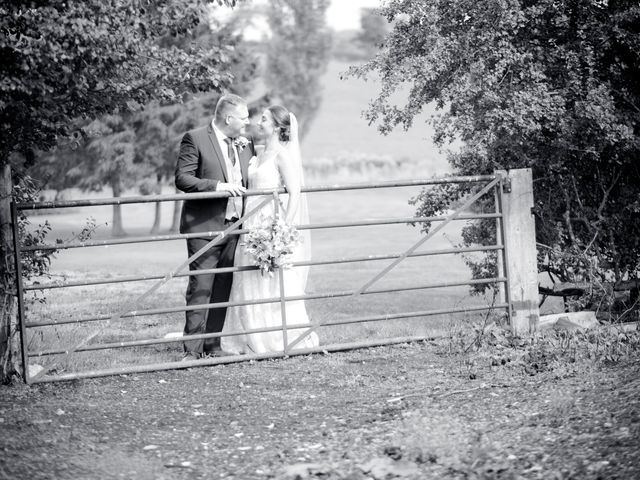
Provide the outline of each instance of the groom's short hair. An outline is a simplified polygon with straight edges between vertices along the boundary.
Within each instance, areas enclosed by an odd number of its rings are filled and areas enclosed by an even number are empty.
[[[220,97],[216,105],[215,111],[215,115],[216,119],[222,120],[228,115],[231,110],[237,107],[242,106],[247,106],[246,100],[239,96],[234,94],[226,94]]]

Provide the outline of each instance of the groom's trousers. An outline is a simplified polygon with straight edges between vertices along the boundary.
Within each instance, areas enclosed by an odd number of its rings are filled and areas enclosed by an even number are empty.
[[[234,273],[218,273],[216,274],[190,275],[186,295],[186,303],[188,307],[209,303],[228,302]],[[226,307],[201,309],[186,311],[186,321],[184,331],[185,336],[197,334],[221,332],[224,324],[226,313]],[[233,266],[234,256],[238,239],[238,235],[232,235],[212,247],[189,265],[190,271],[194,271]],[[185,352],[201,354],[212,351],[220,345],[220,337],[183,342]],[[187,247],[189,258],[210,242],[211,239],[192,238],[187,240]]]

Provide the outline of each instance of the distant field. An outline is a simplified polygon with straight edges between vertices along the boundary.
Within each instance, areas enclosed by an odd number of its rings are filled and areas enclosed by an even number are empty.
[[[435,111],[430,106],[423,114],[417,117],[412,128],[406,132],[401,129],[396,130],[386,136],[381,135],[375,126],[369,126],[361,114],[372,99],[376,97],[379,91],[379,84],[373,80],[365,81],[353,78],[341,80],[340,75],[349,68],[349,63],[331,61],[322,81],[323,93],[323,102],[307,136],[302,145],[304,157],[310,160],[320,157],[334,157],[349,152],[358,154],[387,155],[394,160],[409,159],[420,165],[421,175],[428,176],[445,173],[449,170],[444,155],[437,150],[432,141],[433,129],[424,123]],[[406,178],[414,172],[393,172],[395,178]]]

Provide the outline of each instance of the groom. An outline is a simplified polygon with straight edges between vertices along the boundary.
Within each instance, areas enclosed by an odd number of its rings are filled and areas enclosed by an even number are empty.
[[[249,114],[246,100],[236,95],[228,94],[221,97],[216,106],[214,117],[210,125],[189,131],[182,138],[175,174],[175,186],[185,193],[216,192],[229,192],[229,197],[194,200],[185,200],[183,206],[179,233],[188,234],[221,231],[242,216],[243,204],[242,194],[246,191],[248,161],[255,153],[253,143],[239,140],[249,122]],[[228,301],[233,277],[233,273],[197,274],[201,270],[232,266],[238,235],[230,235],[209,249],[189,265],[191,273],[186,293],[186,303],[188,307],[204,304]],[[227,307],[220,308],[187,310],[184,336],[222,331]],[[209,354],[215,354],[220,348],[220,338],[185,340],[183,360],[194,360]],[[187,249],[189,258],[211,241],[211,237],[187,238]]]

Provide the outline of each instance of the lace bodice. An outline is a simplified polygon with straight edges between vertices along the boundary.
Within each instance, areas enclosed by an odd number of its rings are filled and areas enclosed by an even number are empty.
[[[283,185],[282,179],[275,161],[275,156],[258,155],[251,158],[248,168],[248,184],[250,190],[257,189],[269,189],[278,188]]]

